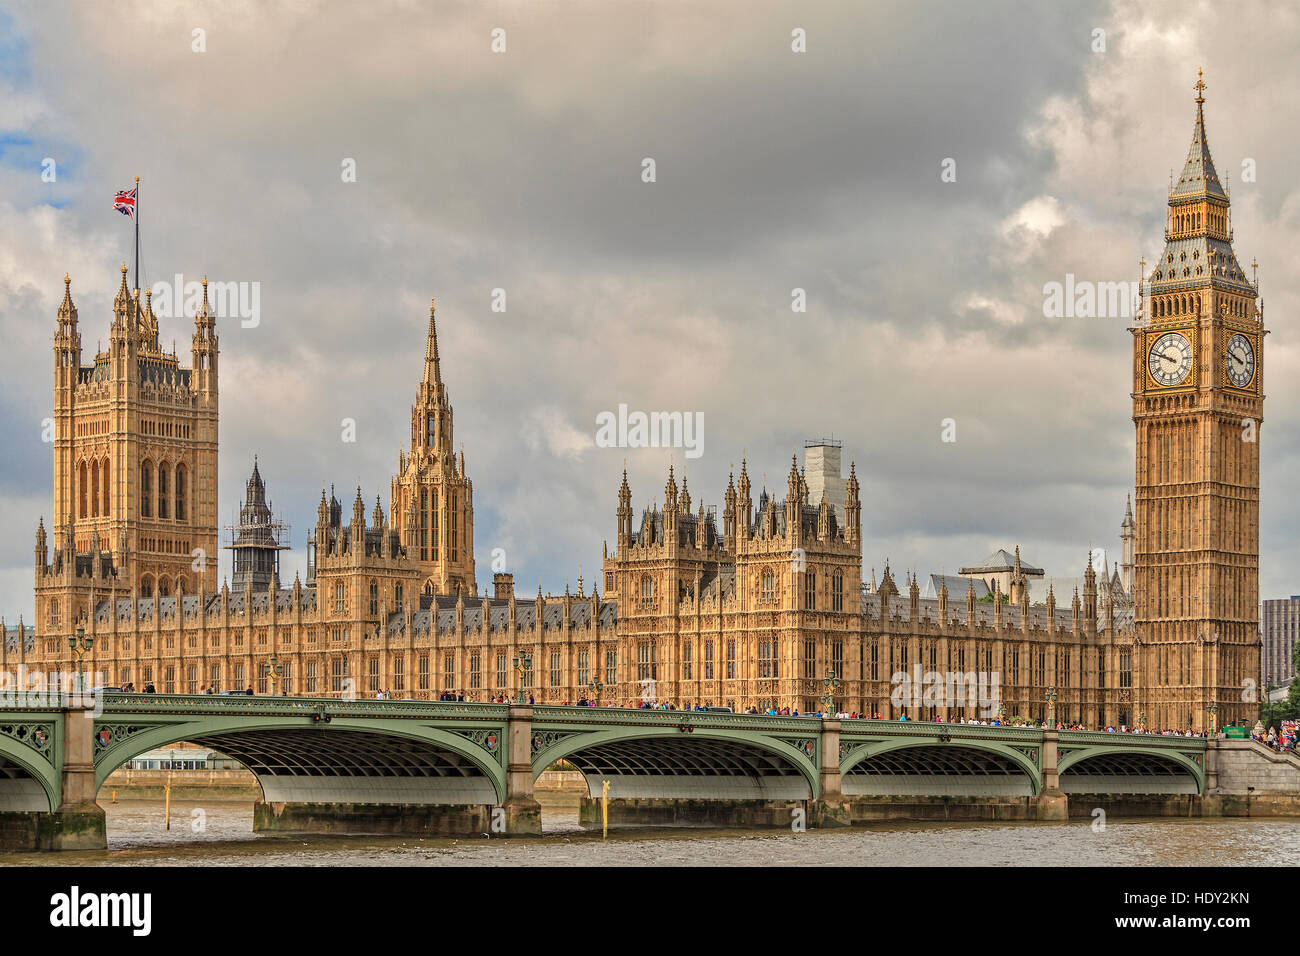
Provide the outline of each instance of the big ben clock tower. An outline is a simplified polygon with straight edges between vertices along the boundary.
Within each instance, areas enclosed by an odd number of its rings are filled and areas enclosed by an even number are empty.
[[[1212,162],[1204,122],[1205,85],[1198,75],[1195,124],[1186,163],[1169,193],[1165,249],[1147,277],[1145,314],[1132,331],[1134,346],[1133,418],[1136,430],[1135,682],[1136,702],[1151,729],[1203,729],[1257,718],[1259,687],[1258,591],[1260,438],[1263,398],[1263,316],[1256,283],[1246,276],[1233,251],[1229,198]]]

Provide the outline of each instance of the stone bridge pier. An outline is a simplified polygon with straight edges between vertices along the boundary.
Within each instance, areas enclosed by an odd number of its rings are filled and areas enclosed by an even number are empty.
[[[4,726],[28,745],[30,756],[12,750],[0,759],[0,768],[7,770],[15,764],[28,773],[5,772],[0,778],[0,850],[24,851],[101,850],[106,848],[105,813],[96,801],[97,788],[93,746],[94,718],[89,710],[64,708],[37,715],[21,715],[11,722],[3,714]]]

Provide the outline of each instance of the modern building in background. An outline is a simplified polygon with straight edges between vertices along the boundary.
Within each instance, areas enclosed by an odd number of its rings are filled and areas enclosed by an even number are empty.
[[[1262,602],[1262,677],[1269,686],[1285,683],[1296,677],[1293,663],[1293,650],[1300,637],[1300,595],[1293,595],[1285,599],[1270,599]]]

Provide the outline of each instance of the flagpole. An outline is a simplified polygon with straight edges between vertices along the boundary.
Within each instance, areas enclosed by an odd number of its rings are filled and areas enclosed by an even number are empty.
[[[138,195],[140,176],[135,176],[136,190],[134,210],[135,238],[135,289],[138,291],[140,287],[139,266],[139,193]]]

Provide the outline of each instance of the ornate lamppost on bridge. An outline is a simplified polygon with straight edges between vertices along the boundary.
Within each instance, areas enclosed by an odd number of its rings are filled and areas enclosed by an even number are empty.
[[[999,725],[1006,725],[1007,720],[1006,715],[1006,708],[1005,701],[999,700],[999,708],[997,714],[997,718]]]
[[[1144,733],[1146,729],[1146,716],[1144,711],[1139,713],[1137,719],[1138,725],[1138,729]]]
[[[1046,694],[1047,710],[1047,721],[1048,729],[1055,729],[1055,705],[1057,698],[1057,688],[1054,686],[1048,689]]]
[[[1217,732],[1216,720],[1215,716],[1217,712],[1217,703],[1211,701],[1206,708],[1209,716],[1209,732],[1211,736],[1215,735]]]
[[[84,691],[84,679],[82,671],[82,664],[85,654],[91,650],[94,642],[93,637],[86,636],[84,627],[78,626],[75,635],[69,637],[69,645],[77,659],[77,691]]]
[[[587,688],[592,692],[593,698],[593,706],[598,707],[599,703],[600,694],[604,686],[598,677],[593,676],[593,679],[587,684]]]
[[[526,650],[516,655],[513,660],[514,666],[518,676],[519,686],[516,702],[523,705],[526,701],[524,690],[524,675],[532,671],[532,661]]]
[[[271,696],[278,696],[278,683],[283,672],[283,665],[278,665],[276,656],[272,654],[267,665],[268,670],[267,675],[271,682],[272,691]]]
[[[825,691],[821,701],[823,707],[823,716],[830,717],[834,716],[835,695],[842,683],[841,679],[837,677],[835,671],[831,668],[823,682]]]

